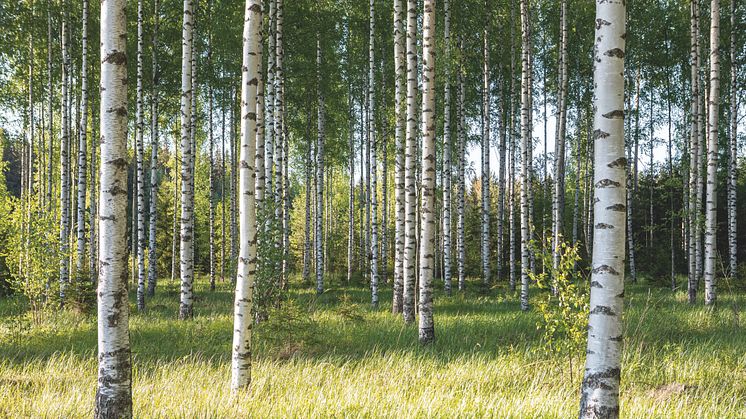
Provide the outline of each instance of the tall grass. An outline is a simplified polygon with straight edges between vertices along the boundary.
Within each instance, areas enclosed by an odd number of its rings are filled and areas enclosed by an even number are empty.
[[[232,315],[232,294],[229,284],[221,284],[213,294],[204,278],[197,284],[196,318],[190,322],[177,321],[178,287],[163,283],[144,314],[133,312],[130,322],[134,371],[134,414],[140,417],[575,417],[582,365],[573,365],[572,381],[567,361],[544,356],[534,313],[521,313],[517,298],[498,287],[489,294],[435,295],[436,344],[422,348],[417,342],[416,326],[408,327],[389,313],[390,303],[373,312],[369,307],[369,295],[364,286],[337,286],[318,298],[308,289],[294,288],[285,307],[256,328],[253,379],[250,391],[231,397],[229,386]],[[627,417],[746,417],[746,335],[740,311],[746,295],[741,289],[721,296],[716,310],[686,304],[685,295],[641,284],[628,288],[625,315],[626,337],[622,383],[622,416]],[[40,326],[31,326],[21,312],[23,305],[17,299],[0,300],[0,417],[91,417],[96,385],[96,328],[93,316],[67,312],[47,315]],[[390,302],[390,292],[382,294],[382,302]]]

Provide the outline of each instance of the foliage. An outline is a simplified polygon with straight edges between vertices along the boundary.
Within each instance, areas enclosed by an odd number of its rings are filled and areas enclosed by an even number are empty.
[[[570,376],[572,381],[573,359],[580,356],[585,347],[589,312],[589,294],[586,280],[575,267],[580,260],[577,245],[571,245],[561,239],[558,245],[559,261],[556,269],[553,265],[553,242],[551,238],[546,240],[541,248],[532,243],[536,257],[541,260],[544,270],[529,274],[532,280],[542,289],[547,291],[536,297],[536,310],[541,316],[537,324],[537,328],[543,331],[542,341],[545,352],[554,356],[567,356],[570,366]]]

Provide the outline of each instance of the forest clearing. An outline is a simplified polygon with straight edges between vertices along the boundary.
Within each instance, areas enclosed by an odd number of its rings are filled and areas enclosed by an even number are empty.
[[[100,0],[21,0],[0,6],[0,417],[425,417],[746,418],[746,221],[745,93],[746,26],[739,0],[293,0]]]
[[[415,326],[406,326],[389,314],[390,304],[381,304],[381,311],[370,310],[363,284],[336,285],[319,298],[307,288],[293,288],[289,294],[290,312],[257,327],[252,391],[233,399],[229,387],[232,286],[221,282],[213,293],[206,278],[201,276],[195,286],[201,298],[193,325],[176,319],[178,287],[165,283],[146,314],[133,313],[130,323],[134,367],[133,380],[134,417],[574,417],[582,370],[576,359],[571,379],[567,357],[549,357],[543,352],[536,314],[521,315],[518,300],[501,287],[486,295],[472,291],[448,299],[439,290],[434,301],[441,333],[433,346],[423,347],[417,343]],[[628,289],[625,325],[628,338],[622,360],[625,367],[620,403],[626,417],[677,418],[704,417],[744,417],[746,395],[743,312],[746,293],[743,289],[723,297],[717,318],[704,308],[685,305],[685,294],[652,289],[644,283]],[[0,366],[0,415],[10,417],[91,417],[96,379],[96,319],[64,312],[30,330],[27,324],[6,325],[0,350],[4,358]],[[5,318],[20,311],[10,300],[2,302],[0,313]],[[390,290],[381,293],[382,301],[390,301]],[[136,298],[132,292],[129,303],[134,306]]]

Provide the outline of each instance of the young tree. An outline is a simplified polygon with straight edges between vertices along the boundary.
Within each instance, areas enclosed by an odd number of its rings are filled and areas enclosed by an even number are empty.
[[[625,174],[626,166],[624,143],[624,64],[626,24],[626,6],[624,2],[612,2],[596,0],[594,64],[594,83],[593,106],[595,111],[593,137],[595,144],[595,174],[594,245],[592,259],[590,309],[585,372],[581,391],[580,418],[615,418],[619,416],[619,390],[622,341],[622,318],[624,287],[624,275],[626,178]]]
[[[436,151],[435,140],[435,0],[424,0],[424,7],[422,31],[423,46],[422,79],[422,106],[421,110],[422,136],[423,134],[421,164],[422,175],[421,197],[422,197],[419,263],[419,343],[427,344],[433,342],[435,338],[433,315],[433,285],[434,259],[435,201]]]
[[[708,112],[708,128],[709,132],[708,145],[706,207],[705,232],[705,255],[704,268],[705,290],[705,305],[713,305],[716,301],[716,275],[717,243],[716,239],[717,229],[717,182],[718,152],[719,81],[719,23],[720,17],[719,0],[711,0],[710,7],[710,66]]]
[[[132,418],[131,363],[128,321],[129,317],[129,307],[127,295],[127,261],[126,242],[127,220],[127,103],[126,0],[103,0],[101,4],[100,29],[101,83],[100,95],[101,144],[99,241],[101,245],[99,263],[100,269],[98,291],[98,379],[94,417],[99,418]]]
[[[567,0],[562,0],[560,10],[560,40],[558,96],[558,126],[556,138],[555,157],[555,185],[553,199],[553,268],[557,270],[560,259],[558,248],[563,232],[563,227],[565,188],[565,143],[566,121],[568,75],[567,64]]]
[[[181,282],[179,318],[183,320],[193,318],[193,308],[194,236],[194,204],[191,186],[193,174],[192,122],[193,80],[192,76],[193,68],[193,17],[194,5],[193,0],[184,0],[182,31],[182,50],[181,101],[180,105],[181,125],[181,208],[180,235],[180,274]]]
[[[239,202],[240,220],[240,245],[234,307],[234,328],[233,337],[231,389],[235,392],[249,386],[251,379],[251,330],[254,319],[252,313],[254,284],[256,278],[257,252],[257,230],[255,192],[256,173],[254,165],[256,154],[256,111],[258,67],[256,63],[258,59],[258,52],[262,47],[260,41],[260,28],[262,24],[262,8],[260,0],[246,0],[243,36],[241,107],[240,198]]]
[[[465,89],[463,57],[464,46],[463,37],[459,42],[460,56],[458,78],[457,76],[459,88],[458,94],[457,129],[458,151],[458,176],[457,209],[458,214],[457,229],[458,267],[458,287],[459,291],[465,291],[465,186],[465,168],[466,164],[465,135]]]
[[[70,66],[69,45],[67,26],[67,13],[64,13],[65,18],[62,23],[62,90],[61,94],[62,100],[60,139],[60,234],[60,271],[59,282],[60,288],[59,292],[60,304],[64,307],[66,294],[66,287],[69,281],[69,244],[68,240],[70,229],[70,195],[69,191],[70,179],[69,154],[70,132],[69,111],[67,107],[69,103],[69,70]],[[63,0],[62,6],[66,9],[66,4]]]

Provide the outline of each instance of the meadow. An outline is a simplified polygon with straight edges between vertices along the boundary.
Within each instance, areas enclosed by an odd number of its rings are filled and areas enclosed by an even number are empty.
[[[178,321],[178,284],[161,283],[145,314],[136,312],[134,294],[130,294],[134,416],[142,417],[576,417],[583,362],[545,352],[535,312],[521,313],[517,297],[498,286],[486,292],[472,291],[447,297],[438,289],[435,300],[436,343],[426,347],[418,345],[416,325],[406,326],[390,312],[391,289],[381,293],[382,306],[376,311],[370,310],[368,290],[362,285],[338,285],[318,297],[310,288],[294,284],[282,309],[271,313],[269,320],[254,326],[254,364],[250,391],[231,396],[229,387],[233,297],[230,283],[219,283],[216,292],[210,292],[205,278],[199,278],[194,321]],[[626,340],[622,366],[621,416],[651,418],[746,417],[746,336],[744,310],[746,290],[722,289],[716,309],[687,305],[684,292],[675,293],[643,281],[627,287],[624,319]],[[11,297],[0,300],[0,417],[92,417],[96,387],[96,320],[94,315],[72,311],[46,314],[34,325],[22,299]]]

